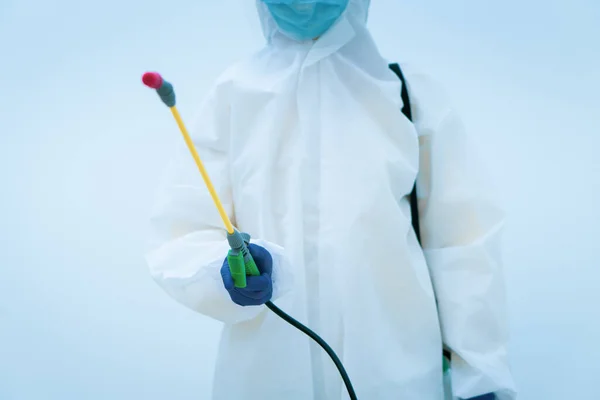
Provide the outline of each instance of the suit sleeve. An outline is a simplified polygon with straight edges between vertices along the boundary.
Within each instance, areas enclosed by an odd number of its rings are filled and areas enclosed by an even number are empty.
[[[436,294],[444,344],[452,353],[451,374],[454,396],[464,399],[495,392],[500,400],[511,400],[517,397],[507,359],[508,331],[506,313],[505,286],[502,268],[501,239],[505,216],[493,193],[485,168],[458,114],[435,86],[424,77],[414,77],[408,91],[415,94],[414,114],[420,142],[420,168],[417,186],[423,248]]]
[[[182,138],[177,138],[177,149],[165,172],[159,187],[151,218],[151,246],[145,257],[152,277],[165,292],[179,303],[199,313],[228,324],[238,323],[254,318],[264,310],[264,306],[242,307],[233,303],[223,285],[220,270],[229,249],[225,228],[195,163]],[[222,88],[216,87],[205,101],[196,119],[192,139],[222,203],[231,221],[235,224],[232,186],[229,177],[229,108]],[[263,240],[251,241],[268,249],[273,258],[274,301],[289,289],[288,267],[281,247]]]

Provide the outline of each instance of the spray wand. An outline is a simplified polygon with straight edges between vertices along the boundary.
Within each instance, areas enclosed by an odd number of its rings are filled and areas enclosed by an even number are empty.
[[[235,287],[246,288],[246,275],[258,276],[260,273],[247,247],[251,237],[245,233],[241,233],[234,228],[222,204],[206,170],[196,150],[192,140],[184,124],[176,106],[176,98],[173,86],[168,82],[164,81],[160,74],[154,72],[150,72],[143,75],[143,83],[147,86],[156,90],[163,103],[169,107],[178,125],[190,152],[195,161],[224,224],[227,231],[227,239],[231,249],[230,250],[227,257]]]
[[[143,75],[142,80],[145,85],[155,90],[164,104],[168,106],[174,117],[190,152],[202,176],[206,186],[218,211],[227,231],[227,238],[230,248],[227,257],[234,285],[239,288],[246,288],[246,275],[258,276],[260,273],[247,247],[250,241],[250,235],[238,231],[231,222],[222,204],[189,134],[176,107],[176,98],[173,86],[162,78],[160,74],[153,72],[148,72]],[[270,301],[264,304],[278,316],[307,335],[316,342],[328,353],[341,375],[351,400],[358,400],[348,375],[343,365],[331,347],[320,337],[314,332],[281,310]]]

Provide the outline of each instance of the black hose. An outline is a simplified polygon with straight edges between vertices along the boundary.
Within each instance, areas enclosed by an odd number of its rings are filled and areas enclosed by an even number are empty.
[[[357,397],[355,393],[349,377],[342,363],[333,350],[323,339],[314,332],[287,314],[276,306],[270,301],[264,303],[268,308],[281,318],[308,336],[320,345],[327,353],[331,358],[338,370],[343,380],[351,400],[357,400]]]

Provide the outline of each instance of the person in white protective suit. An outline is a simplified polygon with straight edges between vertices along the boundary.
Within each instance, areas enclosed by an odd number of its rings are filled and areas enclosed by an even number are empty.
[[[389,69],[366,27],[369,0],[349,0],[330,28],[313,40],[298,40],[282,28],[267,0],[258,0],[257,5],[267,43],[264,49],[225,71],[212,88],[199,113],[192,138],[235,227],[252,235],[252,243],[266,248],[273,258],[272,302],[322,336],[338,354],[350,376],[359,399],[444,400],[442,352],[444,346],[452,353],[452,396],[463,400],[493,393],[500,400],[517,398],[507,360],[507,331],[504,288],[499,247],[504,214],[489,196],[486,181],[458,116],[438,86],[427,77],[403,65],[412,107],[413,123],[401,113],[400,81]],[[262,305],[245,307],[232,302],[219,273],[229,248],[224,227],[189,153],[182,144],[165,177],[152,219],[155,242],[146,257],[154,280],[174,299],[189,308],[224,323],[212,391],[214,399],[300,400],[348,398],[340,376],[325,352]],[[419,199],[422,248],[412,227],[409,195],[416,180]]]

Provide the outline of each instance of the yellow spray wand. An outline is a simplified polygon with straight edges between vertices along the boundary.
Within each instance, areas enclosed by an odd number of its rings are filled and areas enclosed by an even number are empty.
[[[249,235],[240,233],[233,225],[222,204],[189,134],[176,107],[176,96],[172,85],[161,77],[161,75],[155,72],[148,72],[143,75],[142,81],[145,85],[156,90],[163,103],[169,107],[177,123],[189,150],[204,180],[206,186],[218,211],[227,231],[227,238],[231,249],[227,257],[234,283],[236,287],[242,288],[246,287],[246,275],[261,275],[247,247],[248,243],[250,239]]]

